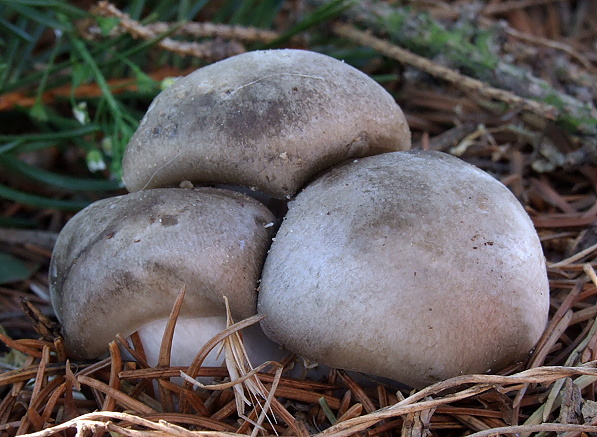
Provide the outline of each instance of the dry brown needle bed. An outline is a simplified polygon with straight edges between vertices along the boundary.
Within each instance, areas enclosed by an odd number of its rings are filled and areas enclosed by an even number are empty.
[[[553,114],[540,114],[546,107],[500,94],[486,86],[479,94],[436,81],[406,66],[407,81],[383,84],[395,94],[412,131],[413,149],[447,151],[483,169],[505,184],[523,205],[538,232],[547,261],[551,297],[549,323],[529,359],[491,374],[458,376],[412,392],[402,386],[335,369],[317,381],[308,372],[298,379],[286,376],[272,363],[229,384],[229,369],[201,366],[201,357],[190,367],[169,366],[168,334],[163,342],[158,367],[149,367],[139,336],[119,337],[111,344],[109,356],[103,360],[69,361],[49,304],[47,273],[51,251],[58,231],[71,216],[51,210],[35,213],[48,225],[46,231],[0,233],[0,249],[39,269],[31,279],[0,287],[0,323],[9,334],[0,331],[0,339],[11,351],[0,364],[0,437],[70,435],[177,436],[288,435],[409,437],[506,435],[576,437],[597,434],[597,171],[592,140],[570,135],[549,120]],[[596,34],[581,27],[583,17],[575,17],[578,32],[564,39],[564,17],[573,10],[572,1],[517,1],[488,1],[479,20],[485,26],[502,21],[508,41],[502,54],[560,86],[595,72],[596,54],[585,48],[594,45]],[[212,60],[245,50],[243,45],[253,41],[270,41],[281,33],[249,28],[218,26],[194,26],[190,24],[163,41],[160,49]],[[386,42],[357,32],[345,23],[330,30],[398,57],[403,55]],[[115,31],[150,38],[170,27],[164,22],[149,27],[125,18]],[[416,2],[434,17],[456,19],[459,2]],[[33,105],[34,99],[17,90],[0,98],[0,109]],[[207,37],[227,36],[231,41],[184,45],[175,39],[184,32]],[[6,217],[32,213],[21,205],[0,199],[0,214]],[[205,388],[182,378],[183,374],[214,379],[223,386]],[[429,61],[418,66],[431,75],[448,74],[450,81],[460,78]],[[92,83],[72,91],[76,98],[98,96],[101,90]],[[189,73],[169,67],[145,72],[156,79]],[[70,89],[60,88],[40,96],[47,105],[71,93]],[[555,59],[569,67],[566,78],[553,78]],[[96,11],[108,17],[123,13],[103,1]],[[129,79],[111,79],[109,83],[123,91],[130,87]],[[238,321],[226,330],[233,333],[256,320]],[[170,337],[178,314],[175,309],[170,316]],[[87,38],[99,38],[92,27],[83,32]],[[241,408],[238,401],[241,394],[252,401]],[[229,340],[228,353],[239,347],[237,340]],[[368,74],[387,73],[371,65]],[[420,58],[400,61],[418,65]],[[361,23],[348,12],[343,18]],[[288,368],[293,356],[280,363]],[[504,111],[502,103],[516,104]]]
[[[407,431],[410,435],[468,433],[511,427],[512,432],[554,431],[575,433],[596,431],[594,383],[597,379],[597,331],[595,303],[597,288],[595,269],[597,249],[591,229],[554,229],[544,229],[542,235],[548,259],[560,259],[549,266],[552,301],[551,320],[539,344],[528,361],[504,370],[501,375],[479,375],[453,378],[411,394],[394,386],[357,383],[347,372],[333,371],[324,382],[281,377],[278,382],[270,413],[278,422],[265,423],[266,433],[298,435],[314,434],[344,436],[366,430],[370,436]],[[0,429],[8,435],[31,433],[38,435],[53,435],[68,427],[98,431],[105,430],[130,435],[152,435],[163,432],[180,435],[199,433],[250,433],[254,427],[238,417],[233,389],[217,390],[184,388],[178,380],[170,381],[189,369],[172,367],[148,368],[143,363],[142,350],[137,361],[123,361],[117,347],[111,347],[111,357],[102,361],[73,363],[66,360],[61,340],[13,340],[3,334],[2,341],[26,355],[25,363],[17,369],[4,371],[0,376],[3,399],[0,403]],[[196,375],[225,378],[228,372],[222,368],[201,368]],[[277,378],[272,373],[259,373],[259,378],[268,391]],[[250,410],[245,412],[246,417],[255,419],[260,411]],[[169,405],[156,399],[170,398]]]

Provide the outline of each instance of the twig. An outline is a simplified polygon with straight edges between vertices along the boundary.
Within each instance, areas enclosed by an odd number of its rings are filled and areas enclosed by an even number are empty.
[[[526,370],[510,376],[492,375],[470,375],[455,377],[430,386],[389,407],[380,409],[372,413],[339,423],[318,434],[317,437],[345,437],[367,428],[384,419],[433,408],[462,399],[466,399],[489,390],[498,385],[505,386],[510,384],[529,383],[543,383],[552,382],[563,377],[575,375],[588,375],[597,376],[597,369],[590,367],[569,367],[548,366]],[[458,386],[471,383],[476,385],[461,391],[448,394],[441,398],[421,401],[428,397]],[[586,365],[593,365],[596,363],[592,362]]]
[[[558,50],[563,51],[580,62],[588,71],[595,72],[595,68],[588,59],[572,47],[569,45],[558,41],[554,41],[546,38],[539,37],[522,32],[519,31],[510,27],[506,27],[504,30],[507,34],[515,38]]]
[[[547,102],[557,108],[556,113],[549,113],[550,116],[558,115],[558,121],[575,130],[580,134],[591,137],[590,141],[594,141],[597,134],[597,110],[592,103],[582,101],[555,88],[547,82],[524,69],[500,59],[495,55],[492,59],[497,63],[489,68],[482,64],[474,68],[474,73],[487,82],[490,87],[512,91],[518,98],[538,100],[537,104],[546,104],[538,102]],[[368,29],[384,34],[389,34],[402,45],[425,46],[432,43],[432,32],[430,28],[443,29],[443,24],[426,15],[413,13],[411,9],[386,2],[376,2],[369,0],[361,0],[343,12],[343,17],[353,23],[359,23]],[[475,65],[475,59],[479,58],[478,48],[474,46],[457,50],[444,45],[446,49],[439,62],[453,62],[456,68],[463,66],[462,59],[471,59]],[[308,2],[319,6],[327,4],[332,0],[312,0]],[[450,35],[458,29],[444,30],[445,35]],[[397,28],[395,24],[397,19],[401,20],[405,23]],[[546,114],[540,114],[543,119]],[[385,42],[391,47],[391,43]]]
[[[214,60],[219,60],[245,52],[244,47],[239,43],[233,40],[228,42],[217,39],[200,43],[192,42],[177,41],[166,37],[157,42],[157,45],[166,50],[182,55],[190,55],[201,59]],[[159,34],[154,33],[151,29],[134,20],[107,1],[100,1],[94,10],[95,13],[107,17],[116,17],[120,19],[120,25],[135,38],[141,38],[147,40],[158,38]]]
[[[199,38],[218,38],[241,41],[248,43],[260,42],[263,43],[270,43],[280,36],[278,32],[247,26],[229,25],[207,22],[189,22],[184,24],[174,32],[174,35],[190,35]],[[177,24],[171,23],[155,22],[157,23],[148,24],[146,27],[155,34],[166,33]]]
[[[553,106],[524,98],[508,91],[492,87],[479,80],[464,75],[456,71],[438,64],[426,58],[422,57],[382,39],[375,37],[369,33],[361,31],[350,25],[342,24],[336,24],[333,29],[335,33],[352,41],[371,48],[383,54],[399,61],[416,67],[432,75],[443,79],[469,91],[474,92],[486,97],[502,101],[512,106],[516,106],[540,116],[554,121],[559,115],[558,109]]]
[[[142,431],[133,432],[133,430],[116,425],[112,422],[102,421],[108,419],[125,421],[131,424],[148,428],[153,431],[159,432],[159,435],[166,435],[182,437],[191,436],[214,437],[238,437],[238,434],[234,433],[218,431],[191,431],[181,427],[164,421],[154,422],[131,414],[116,412],[93,412],[81,416],[50,428],[37,432],[24,435],[28,437],[47,437],[71,428],[76,428],[82,432],[76,435],[86,435],[85,430],[98,430],[103,429],[120,433],[124,435],[144,435]],[[146,435],[154,435],[154,433],[147,433]]]
[[[157,413],[154,409],[127,395],[120,391],[114,389],[108,385],[98,380],[80,374],[77,378],[78,382],[98,390],[112,397],[118,404],[130,409],[134,410],[142,414],[146,414]]]
[[[248,26],[232,25],[208,22],[187,22],[183,24],[178,23],[154,22],[141,27],[151,34],[155,35],[172,33],[175,36],[191,36],[197,38],[219,38],[227,40],[232,40],[241,41],[245,43],[269,43],[280,37],[279,33],[275,31]],[[108,2],[101,2],[91,11],[103,16],[121,18],[124,14],[112,4]],[[85,30],[93,37],[101,35],[101,30],[96,25]],[[110,36],[115,36],[126,32],[128,30],[119,27],[110,31]]]
[[[597,243],[573,255],[568,258],[556,263],[548,264],[548,268],[555,268],[565,266],[569,264],[579,260],[589,255],[597,250]]]
[[[571,424],[549,423],[542,423],[544,424],[532,425],[524,425],[500,427],[481,431],[468,435],[468,437],[478,437],[495,436],[501,434],[513,434],[537,432],[564,432],[571,431],[592,433],[597,432],[597,426]]]

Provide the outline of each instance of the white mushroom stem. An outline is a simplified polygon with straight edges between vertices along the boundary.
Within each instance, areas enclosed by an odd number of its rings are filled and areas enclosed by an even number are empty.
[[[226,329],[226,317],[181,318],[177,321],[171,351],[170,366],[188,366],[202,347],[215,335]],[[243,342],[251,364],[255,367],[269,360],[279,360],[289,352],[283,350],[275,343],[266,337],[258,325],[254,325],[242,330]],[[156,366],[158,362],[160,347],[168,319],[162,318],[151,322],[140,327],[137,331],[142,341],[149,366]],[[204,367],[220,367],[224,361],[224,352],[218,355],[219,347],[211,351],[203,363]]]

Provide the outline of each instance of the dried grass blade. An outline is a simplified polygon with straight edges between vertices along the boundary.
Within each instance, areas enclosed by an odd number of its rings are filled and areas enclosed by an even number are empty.
[[[42,356],[38,368],[35,379],[35,381],[31,396],[30,407],[36,402],[36,399],[47,382],[46,369],[50,359],[50,348],[45,345],[42,351]]]
[[[111,360],[109,383],[108,384],[111,388],[117,391],[120,389],[120,380],[118,376],[118,373],[122,366],[122,363],[120,351],[115,341],[109,342],[109,348]],[[116,405],[116,400],[108,394],[106,397],[102,406],[102,410],[106,411],[110,411],[114,409]]]
[[[176,299],[168,319],[161,342],[158,360],[158,367],[169,367],[170,365],[172,344],[176,324],[184,299],[186,292],[186,284],[181,289]]]
[[[28,407],[25,415],[22,419],[16,434],[23,434],[27,432],[32,425],[35,429],[42,429],[44,425],[43,417],[38,412],[38,408],[42,406],[45,400],[49,395],[61,382],[59,379],[55,379],[49,384],[47,384],[46,366],[49,362],[50,354],[50,348],[45,345],[42,355],[42,360],[38,365],[35,380]]]
[[[45,424],[49,423],[57,403],[60,398],[65,394],[67,386],[67,382],[62,382],[58,388],[53,391],[46,404],[43,411],[42,416],[43,423]],[[61,377],[60,380],[64,381],[64,378]]]
[[[545,422],[554,409],[561,403],[561,399],[556,403],[562,387],[567,378],[563,378],[556,381],[551,389],[546,402],[541,407],[543,410],[542,416],[542,421]],[[583,340],[572,352],[566,360],[565,365],[572,365],[576,363],[579,357],[587,346],[590,341],[597,333],[597,320],[595,320],[590,330]],[[524,424],[530,424],[528,421]]]
[[[550,324],[546,330],[546,337],[542,338],[539,344],[533,353],[532,357],[528,365],[528,368],[535,368],[542,365],[551,349],[558,341],[562,335],[570,325],[574,314],[572,310],[568,310],[559,320],[555,319],[558,323],[553,326]]]
[[[305,390],[318,391],[331,391],[338,390],[341,386],[327,382],[321,382],[308,380],[304,380],[283,376],[280,380],[279,386],[283,387],[294,388]],[[265,383],[272,383],[275,377],[274,374],[264,373],[259,373],[258,376],[261,381]],[[282,365],[280,362],[269,362]],[[276,365],[273,369],[277,369]]]
[[[353,394],[359,401],[367,412],[370,413],[376,410],[375,406],[371,400],[357,382],[344,371],[342,370],[338,370],[338,374],[343,381],[352,392]]]
[[[546,214],[548,213],[537,216],[532,216],[531,218],[535,227],[538,228],[545,228],[584,227],[592,224],[595,220],[595,216],[587,216],[581,213],[577,214],[568,214],[564,213],[560,214]],[[556,266],[548,264],[548,268],[557,267],[561,267],[564,265],[558,265]],[[567,261],[569,263],[574,261]]]
[[[137,363],[143,367],[147,368],[151,367],[147,361],[144,352],[141,345],[141,352],[135,345],[135,348],[131,347],[127,340],[121,334],[116,334],[116,339],[125,350],[135,359]],[[136,336],[138,340],[138,344],[142,344],[138,336],[135,332],[131,337]]]
[[[0,341],[4,342],[8,348],[14,349],[27,355],[36,358],[41,359],[42,353],[35,349],[27,347],[12,339],[4,334],[0,333]]]
[[[41,415],[34,409],[28,408],[25,416],[21,420],[21,425],[17,431],[17,435],[23,434],[27,432],[31,426],[36,430],[43,429],[44,424]]]
[[[243,367],[244,363],[238,361],[234,356],[233,346],[230,342],[234,341],[228,337],[224,340],[225,361],[232,384],[233,392],[234,392],[237,411],[240,416],[243,416],[245,411],[245,405],[251,405],[251,403],[245,394],[243,385],[246,381],[247,385],[251,376],[243,379],[244,375],[242,375],[244,369]],[[238,333],[234,333],[230,335],[235,337]],[[234,339],[237,342],[243,343],[240,340]],[[240,380],[240,384],[236,382]],[[249,373],[250,372],[246,372],[245,375]]]
[[[67,356],[65,348],[63,338],[59,337],[54,340],[54,348],[56,351],[57,357],[57,361],[60,362],[66,362],[67,358]]]
[[[578,279],[566,297],[562,302],[546,328],[533,353],[532,357],[529,361],[528,368],[536,367],[543,364],[547,355],[552,347],[558,340],[560,336],[567,328],[571,323],[573,314],[571,310],[573,304],[577,299],[583,288],[585,280]]]
[[[9,419],[11,415],[12,410],[15,404],[17,399],[17,395],[16,395],[11,392],[9,392],[0,403],[0,424],[9,423]],[[20,426],[20,423],[15,426],[16,427]],[[17,384],[20,385],[22,384]]]
[[[324,414],[332,426],[333,425],[338,422],[337,421],[336,415],[335,415],[325,399],[325,397],[320,397],[319,400],[319,404]]]
[[[161,413],[157,414],[147,415],[143,418],[154,421],[167,421],[173,423],[183,423],[187,425],[192,425],[216,431],[220,431],[235,432],[236,428],[235,426],[221,421],[214,420],[208,417],[201,417],[194,415],[175,413]]]
[[[597,274],[594,268],[589,263],[585,263],[584,265],[583,263],[583,270],[587,275],[595,286],[597,286]]]
[[[434,407],[429,409],[410,413],[406,415],[401,432],[401,437],[427,437],[431,434],[429,429],[432,415],[435,411]]]
[[[305,437],[309,436],[309,433],[304,425],[296,420],[280,402],[274,397],[271,401],[271,407],[274,412],[284,421],[289,428],[291,432],[298,436]]]
[[[70,365],[70,363],[67,359],[66,364],[65,374],[64,374],[66,385],[66,390],[64,396],[64,420],[68,420],[69,418],[73,418],[77,416],[77,411],[74,399],[73,393],[73,389],[80,391],[81,387],[79,382],[76,377],[72,371]]]
[[[260,321],[265,316],[257,315],[238,322],[214,336],[202,347],[185,373],[192,378],[196,378],[203,362],[209,353],[213,349],[227,337],[233,333],[245,328]],[[185,395],[186,391],[190,390],[191,384],[186,381],[184,382],[180,401],[181,407],[181,411],[187,412],[188,408]]]
[[[279,386],[277,390],[277,396],[296,401],[310,403],[318,403],[320,398],[324,397],[330,408],[337,410],[340,406],[340,400],[330,395],[322,394],[312,391],[292,388]]]
[[[118,377],[118,371],[121,367],[121,361],[120,350],[114,341],[109,343],[110,359],[111,359],[109,385],[114,391],[119,391],[120,387],[120,381]],[[110,411],[116,407],[116,399],[107,393],[103,401],[101,410]],[[93,437],[103,437],[106,431],[105,429],[101,428],[94,432]]]
[[[222,331],[210,339],[197,354],[192,364],[190,365],[185,373],[193,378],[198,376],[198,371],[208,354],[220,343],[228,336],[235,332],[257,323],[265,317],[262,315],[255,315],[239,322],[238,322]]]
[[[183,285],[176,299],[168,319],[161,342],[158,358],[158,367],[165,368],[170,366],[171,358],[171,353],[175,328],[186,293],[186,285]],[[174,400],[171,391],[166,388],[163,383],[165,381],[161,378],[158,382],[158,387],[160,395],[160,398],[164,411],[170,412],[174,411]]]
[[[65,377],[66,381],[70,383],[72,387],[73,387],[77,390],[81,390],[80,384],[76,377],[72,371],[71,367],[70,362],[68,359],[66,363],[65,373]]]
[[[165,377],[171,378],[174,377],[179,377],[181,371],[185,371],[189,368],[185,366],[172,366],[164,369],[156,368],[143,368],[131,370],[123,370],[117,375],[122,379],[149,379]],[[219,367],[201,367],[197,376],[205,377],[220,378],[226,377],[227,373],[226,369]]]
[[[185,398],[189,404],[193,407],[198,414],[206,417],[210,417],[210,411],[206,406],[202,399],[193,392],[189,390],[189,391],[185,392]],[[182,387],[181,392],[182,394]]]
[[[147,363],[147,356],[145,352],[144,346],[139,334],[136,330],[129,337],[132,344],[132,346],[136,353],[141,359],[141,363]],[[148,365],[145,367],[149,367]]]
[[[212,419],[222,421],[228,418],[235,412],[236,412],[236,400],[232,400],[226,404],[221,408],[209,417]]]
[[[21,424],[17,430],[17,434],[22,434],[26,433],[31,425],[36,429],[42,429],[46,423],[43,418],[38,412],[50,396],[63,382],[62,378],[55,378],[46,385],[30,402],[25,415],[21,420]]]
[[[243,378],[245,380],[233,386],[238,414],[242,418],[249,420],[244,414],[245,405],[254,405],[255,409],[258,405],[261,409],[260,418],[262,422],[267,415],[268,411],[265,406],[261,404],[259,399],[268,399],[270,395],[262,383],[256,376],[251,363],[246,352],[242,338],[238,330],[224,339],[225,360],[229,373],[232,382],[239,381]],[[231,327],[234,323],[229,306],[228,298],[224,297],[227,317],[227,328]],[[248,389],[249,395],[253,400],[253,403],[245,396],[244,389]],[[254,431],[261,428],[261,423],[258,422],[254,424]],[[280,374],[275,381],[278,386]],[[264,365],[269,365],[272,363],[268,363]]]
[[[110,366],[111,361],[110,357],[103,359],[92,364],[84,368],[77,372],[77,376],[80,375],[90,375],[105,368]],[[70,372],[70,363],[71,362],[67,361],[68,365]]]
[[[8,371],[0,374],[0,387],[6,385],[10,385],[29,380],[35,376],[37,372],[37,366],[30,366],[25,368]],[[57,372],[61,369],[53,369]]]
[[[344,415],[348,410],[350,406],[352,399],[352,392],[348,389],[344,394],[341,400],[338,408],[337,413],[340,416]],[[378,396],[380,407],[388,406],[388,402],[384,403],[384,400],[382,400],[383,394],[380,393],[380,389],[387,395],[383,386],[378,386]],[[387,396],[385,396],[385,400],[387,401]]]
[[[115,390],[103,382],[97,380],[80,374],[77,378],[79,382],[95,389],[114,398],[118,404],[142,414],[148,414],[157,413],[157,411],[141,402],[131,397],[120,391]]]
[[[544,200],[553,205],[558,207],[562,212],[572,214],[578,213],[578,211],[574,208],[558,193],[557,193],[545,179],[540,180],[535,178],[530,178],[530,182],[532,187],[541,195]]]
[[[542,423],[544,424],[510,426],[494,428],[470,434],[467,437],[485,437],[494,436],[502,434],[512,435],[515,434],[528,435],[535,432],[580,432],[593,433],[597,432],[597,426],[570,424],[548,423]]]
[[[492,428],[480,419],[474,416],[468,415],[459,414],[455,414],[451,416],[455,418],[460,422],[466,425],[471,429],[476,431],[480,431]]]
[[[359,416],[362,414],[363,408],[362,404],[358,403],[352,406],[343,414],[338,418],[336,423],[342,422]]]
[[[283,368],[280,364],[276,372],[275,377],[269,392],[266,391],[267,397],[264,404],[261,408],[261,412],[257,421],[256,425],[251,434],[251,437],[256,437],[258,430],[263,429],[262,425],[268,413],[272,409],[271,405],[283,371]]]
[[[238,434],[242,434],[246,435],[250,433],[251,427],[256,428],[256,422],[258,415],[257,408],[253,407],[249,412],[246,419],[235,431]]]
[[[559,262],[551,264],[552,263],[548,263],[548,268],[553,268],[562,267],[570,264],[580,260],[591,254],[597,250],[597,243]]]
[[[237,379],[226,383],[214,384],[203,384],[195,379],[191,377],[183,371],[179,371],[179,375],[186,381],[193,385],[204,389],[215,390],[224,390],[235,386],[246,381],[254,376],[264,368],[276,362],[268,361],[241,376]]]
[[[180,437],[238,437],[237,433],[218,431],[190,431],[182,427],[162,421],[154,422],[141,417],[130,414],[117,412],[93,412],[78,417],[53,427],[37,432],[25,435],[25,437],[47,437],[72,428],[76,428],[83,431],[88,430],[105,429],[109,431],[114,431],[123,435],[139,437],[146,435],[171,436]],[[149,432],[138,431],[113,424],[113,422],[104,422],[104,420],[120,420],[141,427],[148,428]],[[85,435],[84,431],[81,435]]]

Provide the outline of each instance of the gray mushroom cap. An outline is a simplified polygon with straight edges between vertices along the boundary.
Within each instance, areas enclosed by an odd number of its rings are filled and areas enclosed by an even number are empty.
[[[263,205],[248,197],[231,191],[206,188],[192,189],[173,188],[149,190],[98,201],[75,215],[64,227],[55,246],[50,267],[50,288],[52,303],[63,328],[67,349],[81,358],[94,358],[104,353],[116,334],[129,335],[143,325],[158,319],[167,318],[182,287],[187,287],[181,317],[221,317],[225,316],[223,295],[228,297],[233,315],[238,320],[256,314],[256,288],[262,265],[271,239],[270,228],[265,227],[274,217]]]
[[[193,182],[225,183],[255,188],[271,196],[280,198],[292,196],[318,173],[349,158],[410,149],[410,134],[404,115],[390,94],[364,73],[336,59],[313,52],[287,49],[249,52],[199,69],[187,76],[179,79],[154,100],[129,144],[123,160],[123,179],[129,191],[180,184],[183,179]]]
[[[265,263],[259,295],[258,312],[266,316],[261,324],[267,336],[293,352],[327,365],[391,378],[417,388],[457,375],[495,370],[523,358],[539,339],[546,324],[549,304],[549,289],[541,246],[531,221],[517,200],[505,186],[484,172],[454,157],[437,152],[396,152],[353,161],[332,170],[305,188],[289,205],[289,211],[277,234]]]

